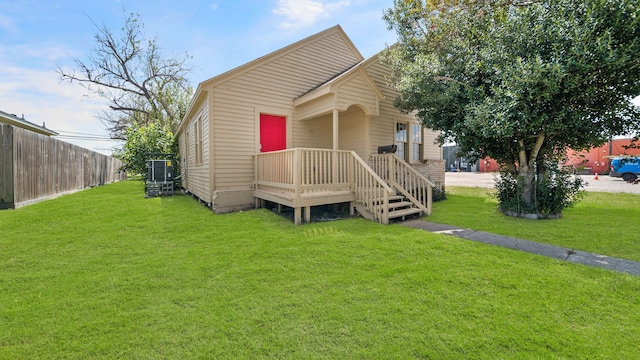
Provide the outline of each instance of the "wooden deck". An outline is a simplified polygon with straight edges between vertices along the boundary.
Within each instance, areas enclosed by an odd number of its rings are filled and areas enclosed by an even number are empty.
[[[392,154],[377,155],[372,157],[373,168],[352,151],[298,148],[259,154],[255,156],[255,169],[254,194],[257,207],[261,207],[268,201],[294,208],[294,223],[301,224],[304,212],[304,221],[309,223],[312,206],[342,203],[349,202],[351,215],[357,210],[364,217],[387,225],[391,218],[417,213],[430,214],[431,208],[431,188],[433,184],[416,172],[407,164]]]

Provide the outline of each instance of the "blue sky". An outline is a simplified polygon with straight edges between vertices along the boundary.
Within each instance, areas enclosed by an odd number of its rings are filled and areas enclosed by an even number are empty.
[[[109,136],[94,114],[107,108],[105,103],[76,84],[60,83],[56,70],[58,64],[71,67],[73,58],[83,58],[93,46],[94,23],[118,30],[129,13],[138,13],[147,36],[156,36],[164,55],[186,52],[193,56],[190,80],[194,88],[202,81],[243,64],[337,24],[341,25],[363,56],[370,57],[395,41],[395,35],[388,31],[382,17],[384,10],[392,5],[392,0],[213,0],[209,1],[187,0],[180,1],[166,0],[98,0],[68,1],[46,0],[0,0],[0,110],[22,116],[34,123],[41,124],[45,122],[47,127],[67,135],[95,134],[105,138]],[[63,140],[107,154],[117,143],[106,141],[93,141],[65,138]]]

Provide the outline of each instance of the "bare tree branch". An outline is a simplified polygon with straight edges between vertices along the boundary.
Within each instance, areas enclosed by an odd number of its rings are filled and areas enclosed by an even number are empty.
[[[170,123],[174,129],[182,117],[191,93],[186,76],[190,70],[187,62],[191,59],[187,53],[163,59],[155,38],[145,39],[138,15],[130,14],[127,18],[120,34],[116,34],[104,25],[100,26],[93,22],[96,27],[95,46],[85,59],[73,58],[77,70],[64,68],[58,64],[57,71],[61,81],[76,82],[95,94],[107,100],[109,108],[120,115],[107,116],[103,113],[99,117],[114,137],[122,137],[130,125],[145,125],[151,122]]]

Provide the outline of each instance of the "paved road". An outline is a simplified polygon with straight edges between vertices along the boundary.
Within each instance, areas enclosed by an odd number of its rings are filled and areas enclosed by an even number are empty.
[[[640,194],[640,184],[630,184],[619,178],[614,178],[606,175],[602,176],[598,176],[598,180],[596,180],[594,175],[579,175],[588,183],[584,190],[599,192],[608,192],[629,193]],[[493,188],[495,183],[494,178],[495,174],[491,173],[448,172],[445,172],[445,186],[463,186],[470,187]]]

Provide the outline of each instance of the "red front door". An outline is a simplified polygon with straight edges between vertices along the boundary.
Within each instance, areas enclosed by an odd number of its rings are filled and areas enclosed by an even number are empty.
[[[260,114],[260,136],[261,152],[267,152],[286,149],[286,117],[262,114]]]

